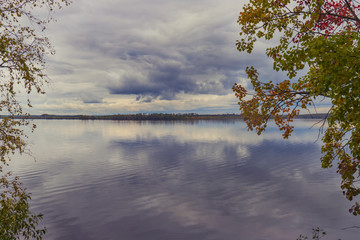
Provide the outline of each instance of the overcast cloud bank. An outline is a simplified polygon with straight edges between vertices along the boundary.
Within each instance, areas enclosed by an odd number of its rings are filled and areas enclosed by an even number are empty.
[[[264,55],[266,44],[260,42],[252,55],[238,52],[235,45],[240,28],[236,21],[245,1],[226,0],[222,1],[210,0],[183,1],[177,0],[170,1],[160,0],[149,1],[141,0],[108,0],[104,1],[88,0],[75,0],[71,6],[63,9],[55,15],[57,22],[50,25],[47,33],[56,50],[57,54],[48,58],[48,73],[52,80],[45,96],[33,96],[33,114],[47,113],[68,114],[101,114],[153,112],[238,113],[237,101],[231,88],[236,81],[246,85],[247,81],[244,69],[249,65],[256,66],[265,78],[272,79],[279,75],[272,70],[272,64]]]

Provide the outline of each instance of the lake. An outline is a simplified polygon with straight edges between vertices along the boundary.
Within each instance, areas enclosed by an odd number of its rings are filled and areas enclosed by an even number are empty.
[[[279,131],[272,125],[260,136],[253,132],[248,132],[243,121],[151,122],[118,121],[42,120],[36,120],[37,130],[28,139],[34,158],[26,156],[16,157],[10,166],[32,194],[31,205],[35,212],[44,214],[43,224],[47,226],[48,232],[45,239],[54,240],[119,240],[171,240],[175,239],[194,240],[294,240],[301,234],[310,235],[311,229],[318,226],[326,230],[329,236],[323,239],[358,239],[360,229],[341,229],[360,224],[360,218],[348,214],[351,203],[343,197],[340,187],[340,179],[334,169],[321,169],[319,160],[321,141],[317,141],[318,127],[311,128],[315,121],[296,120],[296,132],[287,140],[283,140]]]

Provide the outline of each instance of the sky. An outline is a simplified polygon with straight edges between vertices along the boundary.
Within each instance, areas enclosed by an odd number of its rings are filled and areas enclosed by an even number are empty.
[[[46,33],[56,50],[56,54],[47,58],[47,73],[52,81],[46,88],[46,95],[31,96],[33,107],[30,112],[34,114],[86,114],[94,115],[161,112],[159,113],[239,113],[237,101],[232,90],[233,83],[240,83],[248,87],[245,71],[246,66],[254,65],[266,79],[275,79],[280,75],[272,70],[272,64],[265,54],[267,43],[258,43],[252,55],[238,52],[235,44],[239,36],[240,27],[236,22],[245,0],[129,0],[74,0],[72,4],[53,15],[57,21],[48,26]]]

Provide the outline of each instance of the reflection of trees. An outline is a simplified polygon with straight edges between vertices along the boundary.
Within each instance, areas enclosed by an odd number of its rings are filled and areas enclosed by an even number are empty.
[[[312,232],[312,237],[311,239],[319,240],[320,239],[326,235],[326,232],[321,229],[318,227],[316,228],[314,228]],[[305,240],[310,239],[306,236],[300,235],[298,239],[297,237],[297,240]]]
[[[2,0],[0,3],[0,111],[8,116],[2,117],[0,125],[0,171],[2,175],[0,179],[0,238],[4,240],[11,239],[20,239],[20,237],[27,239],[33,238],[41,239],[46,229],[37,229],[38,222],[42,216],[34,214],[29,210],[29,202],[30,196],[22,186],[17,177],[11,176],[11,173],[2,173],[10,160],[12,155],[16,153],[24,153],[25,149],[25,135],[22,127],[30,124],[24,116],[28,115],[23,109],[19,94],[26,94],[27,98],[27,107],[31,107],[29,96],[30,92],[44,93],[43,86],[49,79],[43,70],[45,67],[45,61],[44,57],[47,52],[54,53],[49,41],[43,34],[46,25],[51,19],[50,13],[63,5],[68,5],[71,0],[50,0],[46,1],[40,0]],[[41,9],[45,9],[46,19],[41,19],[38,15],[43,13]]]

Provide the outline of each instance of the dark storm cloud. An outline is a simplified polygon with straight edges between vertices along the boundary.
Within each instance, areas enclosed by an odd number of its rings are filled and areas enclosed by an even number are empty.
[[[107,7],[92,1],[78,3],[82,11],[78,17],[83,17],[78,26],[68,26],[73,34],[67,41],[78,50],[82,52],[84,60],[99,61],[99,65],[91,67],[99,69],[103,68],[114,73],[111,77],[106,77],[97,85],[106,89],[110,94],[123,95],[133,94],[143,98],[149,97],[170,100],[176,98],[178,93],[195,94],[209,94],[224,95],[231,92],[231,85],[241,77],[240,72],[250,59],[245,60],[238,54],[235,45],[239,29],[236,22],[239,9],[230,11],[232,5],[241,5],[235,1],[231,0],[227,3],[220,4],[215,1],[205,1],[199,0],[191,4],[181,1],[155,1],[151,3],[144,1],[139,1],[135,3],[124,1],[108,1]],[[96,8],[100,14],[96,18],[91,14]]]
[[[172,60],[167,61],[162,59],[160,60],[153,60],[151,63],[151,67],[146,67],[146,62],[139,62],[140,65],[144,65],[143,69],[144,73],[142,76],[127,74],[114,81],[109,82],[107,88],[111,94],[135,94],[141,96],[151,96],[151,97],[169,100],[175,98],[177,93],[204,94],[208,93],[215,94],[226,94],[225,87],[227,80],[223,75],[221,78],[213,79],[211,77],[211,72],[215,72],[215,70],[203,68],[198,64],[196,62],[184,64],[180,62],[175,62]]]
[[[231,42],[228,49],[224,49],[218,52],[214,49],[215,43],[208,40],[207,41],[190,42],[174,46],[167,46],[157,51],[151,46],[147,49],[136,49],[118,55],[119,59],[126,59],[127,65],[131,67],[126,74],[108,82],[106,87],[111,94],[135,94],[141,96],[151,96],[169,100],[175,98],[177,93],[200,94],[212,94],[223,95],[228,93],[231,89],[232,84],[238,80],[239,76],[239,67],[242,62],[235,58],[236,52],[231,50]],[[132,74],[132,71],[141,71],[141,77],[137,74]],[[216,46],[220,49],[227,45],[224,43],[218,46]],[[204,36],[204,38],[211,38],[211,36]]]
[[[232,92],[233,83],[238,82],[250,88],[245,71],[246,66],[255,66],[259,71],[261,80],[276,80],[280,75],[272,70],[272,64],[264,53],[268,45],[264,43],[258,43],[252,54],[239,53],[235,45],[240,29],[236,21],[242,6],[247,1],[229,0],[220,1],[214,0],[199,0],[193,1],[181,0],[157,0],[149,1],[109,0],[105,2],[93,0],[76,0],[70,7],[60,11],[56,17],[59,21],[49,27],[50,37],[58,53],[51,58],[52,68],[51,76],[55,83],[54,91],[47,95],[52,101],[37,100],[43,109],[57,108],[72,109],[89,112],[98,111],[111,113],[119,111],[134,112],[147,110],[156,111],[193,111],[197,109],[232,109],[231,112],[237,111],[236,100]],[[102,103],[98,108],[86,103]]]
[[[108,88],[111,94],[126,94],[147,95],[155,97],[161,96],[161,98],[166,99],[172,99],[178,91],[190,92],[196,88],[195,82],[188,78],[187,74],[182,73],[181,67],[169,64],[160,65],[160,64],[153,69],[148,71],[147,74],[148,76],[143,81],[134,77],[124,77],[118,81],[121,84],[117,86],[112,84],[106,88]]]

